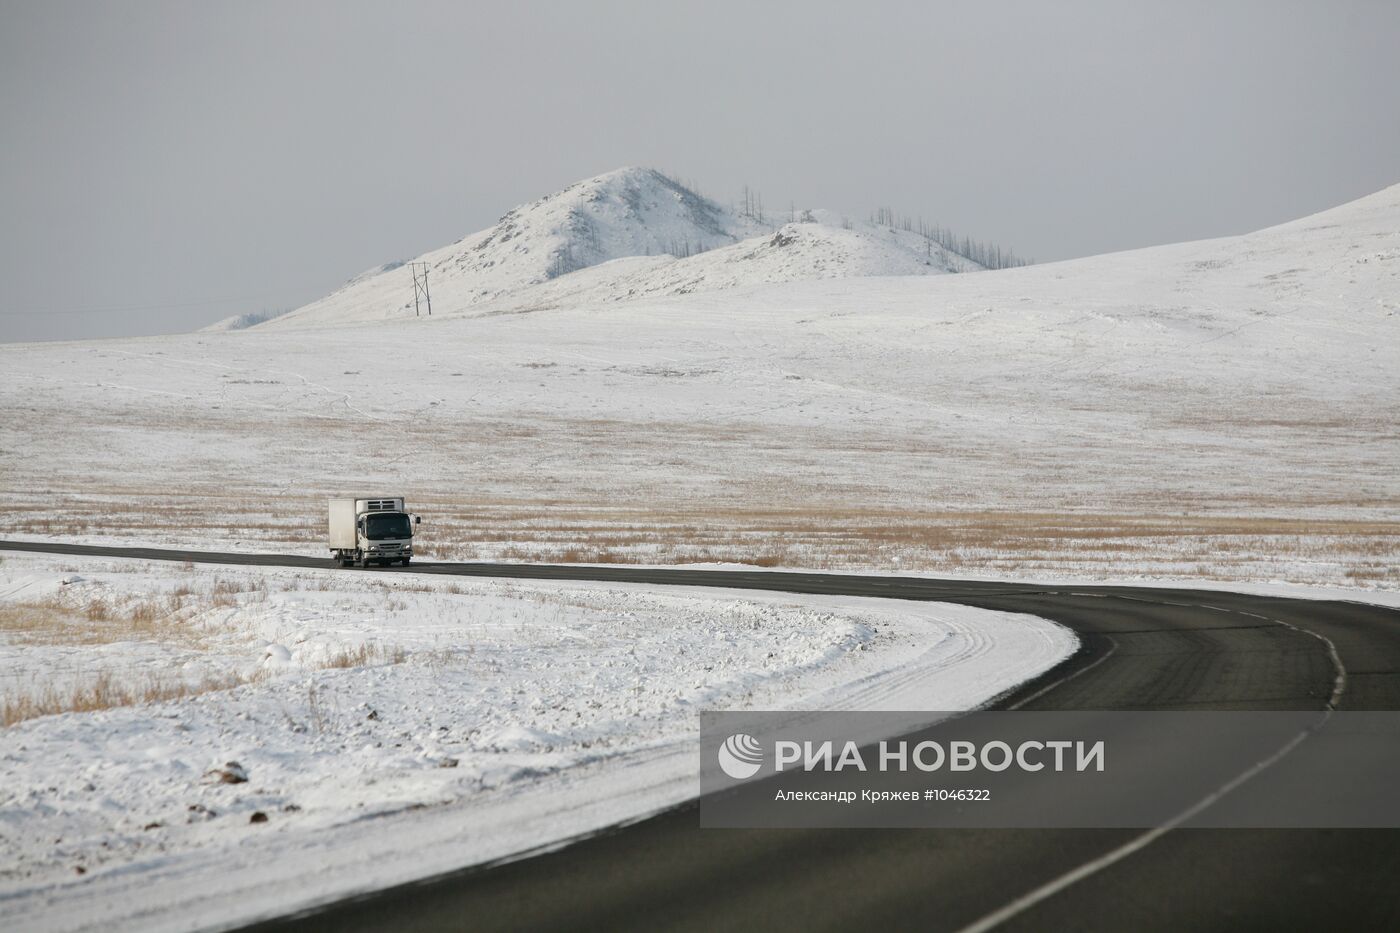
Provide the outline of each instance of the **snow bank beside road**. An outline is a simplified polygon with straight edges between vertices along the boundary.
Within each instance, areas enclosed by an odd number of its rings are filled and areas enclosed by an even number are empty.
[[[1069,631],[1032,617],[902,601],[645,587],[448,580],[406,575],[200,567],[7,555],[0,571],[0,609],[29,601],[58,608],[50,628],[0,631],[5,670],[30,672],[10,691],[99,668],[115,677],[220,669],[252,678],[243,686],[166,703],[48,716],[0,731],[0,928],[182,928],[229,924],[544,846],[683,801],[696,793],[695,714],[701,708],[829,708],[950,709],[973,707],[1057,663],[1076,646]],[[163,641],[164,627],[100,644],[81,644],[61,628],[65,611],[99,595],[117,619],[128,601],[185,590],[180,643]],[[229,762],[236,762],[248,781],[225,782]],[[359,658],[366,663],[326,668],[336,658]]]

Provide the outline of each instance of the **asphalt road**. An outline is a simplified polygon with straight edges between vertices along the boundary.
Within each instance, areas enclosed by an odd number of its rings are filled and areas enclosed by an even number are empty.
[[[478,867],[336,903],[316,912],[259,924],[258,930],[655,930],[892,928],[929,930],[1382,929],[1400,929],[1400,831],[1380,830],[701,830],[692,803],[540,856],[500,865]],[[1084,644],[1079,654],[996,704],[1023,709],[1301,709],[1400,710],[1400,611],[1346,602],[1305,601],[1188,589],[1034,585],[801,573],[482,564],[418,564],[401,572],[727,587],[941,601],[1042,616],[1074,628]],[[299,557],[1,542],[0,549],[233,564],[327,568],[330,561]],[[1347,775],[1336,775],[1338,792],[1345,793]]]

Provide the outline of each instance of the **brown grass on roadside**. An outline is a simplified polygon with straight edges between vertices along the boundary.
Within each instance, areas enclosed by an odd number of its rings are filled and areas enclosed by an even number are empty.
[[[65,599],[58,596],[0,605],[0,634],[12,635],[20,644],[81,645],[104,644],[122,640],[147,639],[188,642],[199,638],[198,632],[185,624],[188,614],[184,595],[172,594],[128,601],[102,597],[80,600]]]
[[[98,595],[72,587],[41,599],[0,604],[0,637],[16,645],[103,645],[123,641],[145,641],[199,648],[210,633],[190,623],[201,611],[239,605],[239,599],[267,598],[267,581],[217,579],[208,593],[201,593],[185,582],[161,595],[132,598],[104,592]],[[148,678],[133,682],[103,671],[75,686],[61,689],[49,687],[12,696],[0,695],[0,724],[6,726],[35,717],[67,712],[83,712],[177,699],[260,681],[267,675],[260,669],[248,676],[209,676],[197,682]],[[407,655],[401,648],[364,645],[335,653],[321,667],[347,668],[376,663],[402,663]]]
[[[101,672],[85,682],[63,689],[48,687],[36,693],[25,693],[15,696],[0,696],[0,727],[7,727],[29,719],[70,712],[90,712],[121,707],[166,702],[262,682],[270,676],[267,670],[260,668],[246,675],[207,676],[197,682],[149,677],[133,685],[121,682],[109,672]],[[408,655],[401,646],[386,647],[378,645],[363,644],[341,650],[318,666],[324,669],[345,669],[376,664],[402,664]]]
[[[64,690],[49,687],[39,693],[0,698],[0,727],[8,727],[24,720],[70,712],[89,712],[127,706],[163,702],[220,690],[226,690],[265,679],[261,670],[247,676],[206,677],[198,683],[168,681],[152,678],[132,687],[119,682],[108,672],[101,672],[89,681]]]
[[[611,564],[735,563],[761,567],[799,566],[832,569],[892,569],[934,572],[1044,574],[1063,572],[1106,574],[1126,572],[1213,579],[1286,578],[1290,564],[1310,568],[1308,582],[1385,584],[1395,579],[1400,560],[1400,522],[1202,514],[1137,514],[970,511],[908,512],[892,509],[676,509],[664,513],[645,508],[621,509],[498,505],[474,511],[454,509],[434,522],[437,540],[462,542],[438,547],[444,559]]]
[[[1093,510],[919,508],[900,505],[907,493],[807,480],[795,486],[772,477],[753,477],[708,498],[688,498],[655,486],[630,490],[627,496],[584,489],[571,499],[547,491],[536,497],[463,499],[460,493],[425,488],[413,492],[414,508],[428,517],[415,544],[420,556],[446,560],[500,560],[598,564],[724,562],[763,567],[794,566],[833,569],[883,569],[977,573],[1025,572],[1135,573],[1220,579],[1288,576],[1290,563],[1311,582],[1388,583],[1390,567],[1400,564],[1400,521],[1391,520],[1398,504],[1384,483],[1367,493],[1330,487],[1286,496],[1263,489],[1235,492],[1228,500],[1185,492],[1107,491]],[[279,497],[280,508],[270,517],[266,496],[228,484],[210,483],[172,498],[168,490],[110,487],[97,494],[71,485],[1,521],[17,528],[52,521],[51,533],[80,533],[100,519],[104,534],[141,538],[152,528],[178,528],[188,536],[224,541],[230,528],[273,546],[319,544],[324,534],[321,490]],[[570,429],[610,438],[626,424],[579,422]],[[1384,515],[1370,521],[1328,516]],[[510,424],[481,426],[509,434]],[[230,606],[235,595],[222,593],[219,604]]]
[[[406,653],[400,645],[389,648],[372,644],[362,644],[353,648],[345,648],[333,655],[320,666],[325,668],[342,669],[366,666],[377,663],[398,664],[406,660]]]

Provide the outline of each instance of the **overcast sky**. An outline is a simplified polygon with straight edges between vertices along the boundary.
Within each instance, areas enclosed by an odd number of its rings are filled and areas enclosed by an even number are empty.
[[[1338,204],[1400,181],[1400,2],[1236,2],[818,3],[554,3],[68,2],[0,0],[0,341],[128,335],[191,329],[232,314],[301,305],[378,263],[411,256],[492,224],[507,209],[585,177],[628,164],[662,168],[726,202],[748,183],[767,203],[865,212],[884,204],[1045,260],[1251,230]]]

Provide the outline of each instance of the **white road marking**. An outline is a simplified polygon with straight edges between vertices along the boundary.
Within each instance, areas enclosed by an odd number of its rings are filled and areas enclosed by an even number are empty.
[[[1116,651],[1117,643],[1110,638],[1104,636],[1109,642],[1109,648],[1105,653],[1091,663],[1057,680],[1007,708],[1008,712],[1019,709],[1043,695],[1057,688],[1071,680],[1092,670],[1108,659]]]
[[[1079,882],[1111,866],[1148,846],[1157,839],[1191,819],[1237,788],[1282,759],[1300,744],[1314,731],[1326,723],[1339,703],[1347,684],[1347,673],[1333,642],[1325,636],[1280,620],[1247,613],[1241,613],[1270,621],[1322,641],[1326,646],[1335,671],[1333,690],[1324,715],[1317,725],[1298,734],[1270,757],[1259,762],[1162,825],[1145,832],[1119,847],[1054,879],[961,929],[957,933],[985,933]],[[1220,607],[1177,603],[1164,604],[1231,612]],[[1121,597],[1144,602],[1154,601],[1135,597]]]

